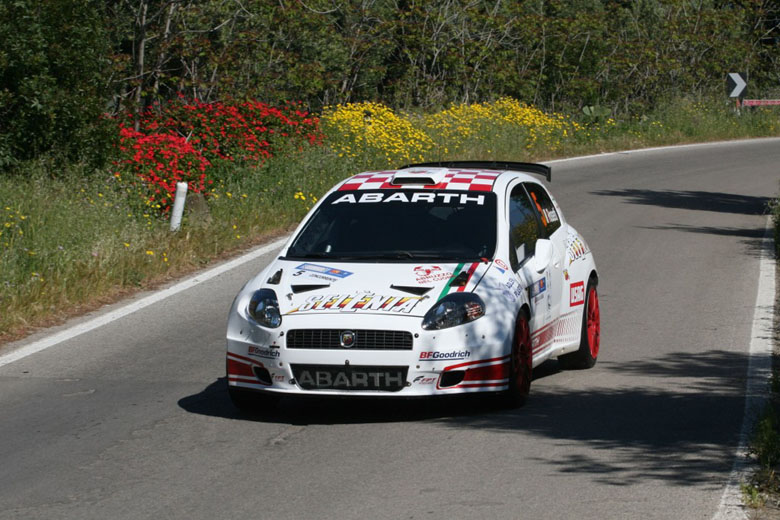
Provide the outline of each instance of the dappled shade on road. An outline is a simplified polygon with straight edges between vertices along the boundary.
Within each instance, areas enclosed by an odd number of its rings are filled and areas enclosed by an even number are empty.
[[[766,214],[770,198],[728,193],[691,190],[658,190],[625,188],[617,190],[600,190],[589,193],[602,196],[622,197],[629,203],[673,208],[739,214],[756,215]]]
[[[507,412],[485,396],[418,400],[384,399],[349,400],[316,398],[283,400],[279,408],[254,415],[244,415],[235,410],[228,399],[223,378],[211,384],[200,393],[182,398],[178,404],[189,412],[234,419],[299,425],[428,422],[434,427],[522,434],[522,439],[545,438],[567,448],[560,457],[545,458],[541,453],[538,460],[565,474],[586,474],[595,481],[618,486],[634,485],[651,478],[679,485],[702,483],[718,487],[731,468],[731,455],[737,444],[737,430],[732,418],[742,413],[748,354],[715,350],[694,354],[682,352],[654,359],[638,360],[627,363],[605,362],[597,366],[601,370],[636,376],[639,382],[667,378],[686,381],[684,392],[673,384],[668,390],[657,384],[575,390],[556,384],[555,378],[565,373],[559,371],[557,361],[547,362],[535,370],[535,380],[545,379],[545,386],[532,386],[531,398],[525,407]]]

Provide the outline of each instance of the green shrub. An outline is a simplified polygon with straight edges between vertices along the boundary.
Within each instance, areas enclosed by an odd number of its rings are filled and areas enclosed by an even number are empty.
[[[101,163],[110,150],[108,126],[102,118],[108,99],[108,39],[101,1],[93,0],[16,0],[0,2],[0,130],[0,168],[7,168],[22,161],[36,158],[51,150],[69,159]]]
[[[773,405],[770,403],[766,407],[762,415],[755,426],[752,441],[750,445],[750,452],[756,456],[761,466],[766,469],[770,469],[780,463],[780,433],[778,433],[778,417]]]

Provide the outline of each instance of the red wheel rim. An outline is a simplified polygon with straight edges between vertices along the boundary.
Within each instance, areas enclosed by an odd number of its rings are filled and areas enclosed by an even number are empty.
[[[525,317],[520,317],[517,322],[515,336],[515,344],[513,348],[512,371],[513,369],[514,382],[517,388],[522,395],[527,395],[530,391],[532,361],[530,345],[530,331],[528,322]]]
[[[598,296],[595,287],[592,287],[588,295],[587,322],[587,327],[588,343],[591,355],[594,359],[598,356],[600,341],[600,313]]]

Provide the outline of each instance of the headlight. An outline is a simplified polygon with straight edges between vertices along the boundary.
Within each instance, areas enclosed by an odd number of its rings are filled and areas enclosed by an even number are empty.
[[[434,305],[426,314],[423,319],[422,328],[426,330],[435,330],[447,328],[459,325],[473,321],[481,317],[485,314],[485,305],[482,299],[478,295],[471,293],[454,293],[445,297]]]
[[[277,297],[274,291],[270,289],[261,289],[254,292],[250,301],[247,311],[249,315],[260,325],[271,328],[276,328],[280,326],[282,321],[278,303]]]

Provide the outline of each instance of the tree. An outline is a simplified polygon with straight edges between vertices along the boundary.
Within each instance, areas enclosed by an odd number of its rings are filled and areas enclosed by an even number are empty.
[[[83,158],[96,150],[105,151],[101,118],[107,99],[106,70],[108,51],[102,3],[90,0],[14,0],[0,3],[0,82],[0,166],[8,166],[52,150],[72,158]]]

